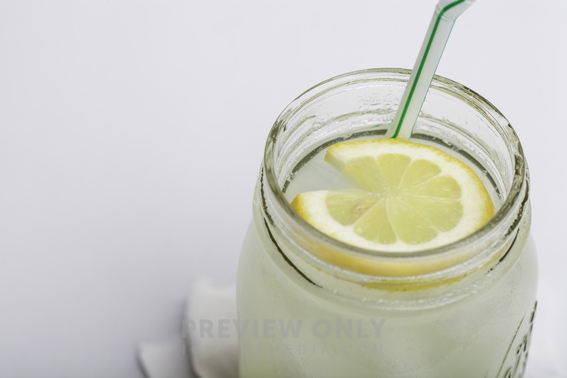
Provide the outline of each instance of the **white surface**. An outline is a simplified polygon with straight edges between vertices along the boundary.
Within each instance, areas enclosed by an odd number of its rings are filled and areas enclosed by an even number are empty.
[[[187,345],[192,369],[199,378],[237,378],[238,372],[238,337],[236,329],[233,324],[237,321],[236,290],[235,284],[226,284],[207,277],[199,277],[192,285],[184,318],[184,324],[183,337],[188,339]],[[201,322],[207,322],[211,325],[209,338],[205,333],[206,325]]]
[[[283,107],[308,87],[337,74],[369,67],[412,67],[436,0],[300,1],[97,1],[3,1],[0,5],[0,377],[101,377],[142,378],[136,359],[136,346],[143,341],[179,336],[184,302],[192,279],[201,272],[228,282],[235,280],[238,251],[251,215],[252,194],[268,130]],[[530,165],[532,181],[533,230],[539,250],[543,300],[549,287],[567,290],[565,233],[567,220],[565,160],[567,85],[567,4],[559,0],[540,4],[530,0],[477,1],[457,22],[437,73],[465,84],[489,99],[505,114],[520,135]],[[567,331],[565,303],[540,301],[538,321],[554,339],[547,354],[565,367]],[[537,321],[533,337],[539,338]]]
[[[202,378],[238,378],[238,335],[233,323],[237,319],[236,296],[236,287],[234,283],[228,284],[217,281],[209,277],[200,276],[192,283],[184,319],[184,323],[181,337],[165,340],[145,342],[139,349],[138,358],[147,378],[191,378],[195,376]],[[206,332],[207,322],[211,325],[210,330]],[[178,353],[181,344],[184,353]]]
[[[149,378],[194,378],[195,376],[190,367],[189,354],[189,349],[185,348],[184,340],[178,336],[162,340],[149,342],[145,342],[139,347],[138,354],[138,358],[145,375]]]

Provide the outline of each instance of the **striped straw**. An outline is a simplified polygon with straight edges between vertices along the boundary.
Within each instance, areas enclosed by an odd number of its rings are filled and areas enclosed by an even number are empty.
[[[456,19],[469,7],[473,4],[475,0],[440,0],[436,7],[428,30],[404,93],[395,117],[386,135],[387,137],[403,139],[409,139],[431,83]]]

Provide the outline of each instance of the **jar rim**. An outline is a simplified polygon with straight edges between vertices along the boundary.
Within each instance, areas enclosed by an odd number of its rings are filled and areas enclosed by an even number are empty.
[[[389,74],[408,80],[412,70],[399,68],[375,68],[355,71],[336,76],[315,85],[302,93],[286,107],[278,117],[270,131],[265,147],[263,165],[267,183],[276,205],[295,226],[308,233],[310,237],[339,251],[364,257],[383,257],[391,259],[404,259],[436,256],[469,247],[482,240],[490,237],[496,230],[500,230],[508,224],[511,217],[514,217],[523,199],[521,195],[523,184],[527,174],[527,169],[521,144],[514,130],[509,122],[499,110],[485,98],[469,88],[450,79],[437,75],[432,79],[431,88],[443,88],[450,91],[454,94],[459,94],[475,101],[485,109],[489,109],[500,119],[498,123],[501,128],[496,130],[499,136],[511,150],[513,157],[513,170],[514,174],[509,190],[503,203],[491,219],[480,228],[468,236],[448,244],[432,248],[409,252],[401,252],[383,251],[355,246],[330,237],[312,226],[295,211],[288,202],[278,181],[274,167],[277,151],[275,147],[277,138],[285,129],[286,125],[283,119],[294,106],[305,104],[317,97],[335,88],[349,83],[358,76],[373,74],[378,78],[383,75],[386,82]]]

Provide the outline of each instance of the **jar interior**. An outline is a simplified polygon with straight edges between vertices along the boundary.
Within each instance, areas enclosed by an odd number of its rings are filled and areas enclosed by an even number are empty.
[[[322,171],[338,175],[322,158],[328,146],[342,141],[378,138],[382,138],[393,120],[411,71],[402,69],[372,69],[338,76],[309,89],[288,105],[277,120],[268,137],[264,159],[264,168],[266,191],[261,190],[266,216],[275,227],[273,231],[286,237],[294,254],[318,269],[353,282],[374,282],[379,285],[404,283],[407,277],[417,274],[412,279],[426,284],[462,278],[479,267],[488,267],[504,253],[512,241],[512,235],[523,213],[524,204],[527,198],[526,169],[519,140],[506,118],[488,101],[463,85],[438,76],[434,78],[414,129],[411,141],[436,147],[468,165],[484,183],[495,207],[496,213],[484,226],[462,239],[434,248],[400,252],[372,250],[344,243],[326,235],[311,226],[291,208],[290,201],[300,192],[325,189],[347,189],[327,187]],[[367,272],[367,261],[374,261],[373,267],[403,267],[399,272],[399,277],[389,276],[386,268],[379,271]],[[360,267],[350,270],[340,265],[344,255],[361,263]],[[309,186],[303,188],[301,182],[310,182]],[[314,184],[319,179],[323,184]],[[423,270],[424,264],[431,267]]]
[[[279,119],[281,133],[275,141],[275,172],[279,186],[288,201],[298,193],[289,193],[290,185],[300,170],[312,159],[331,145],[342,141],[381,138],[393,120],[409,76],[409,71],[403,70],[376,73],[370,70],[359,73],[349,80],[339,80],[325,82],[302,95],[291,104]],[[497,210],[502,206],[514,180],[518,144],[517,139],[507,120],[487,101],[470,89],[444,78],[436,77],[432,84],[415,126],[411,141],[434,146],[459,159],[472,168],[484,183]],[[304,97],[312,91],[313,95]]]

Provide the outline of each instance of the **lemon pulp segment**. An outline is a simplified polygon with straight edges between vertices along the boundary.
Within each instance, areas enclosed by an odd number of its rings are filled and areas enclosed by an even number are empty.
[[[490,219],[494,213],[493,204],[482,182],[473,170],[459,160],[431,146],[393,139],[376,139],[335,144],[328,148],[324,159],[350,180],[358,189],[337,190],[333,191],[325,190],[301,193],[292,201],[291,206],[311,225],[331,237],[356,246],[377,250],[403,252],[437,247],[460,239],[474,232]]]

